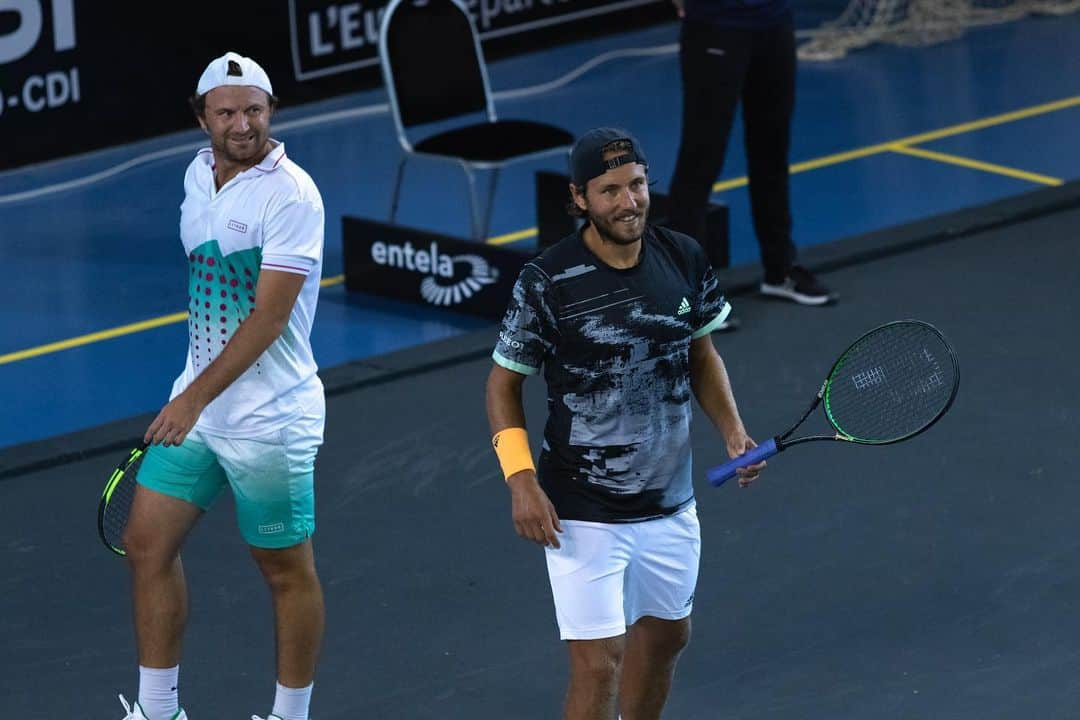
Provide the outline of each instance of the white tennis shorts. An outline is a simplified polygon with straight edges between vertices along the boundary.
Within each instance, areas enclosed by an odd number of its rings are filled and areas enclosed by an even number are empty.
[[[671,620],[683,619],[691,614],[698,573],[701,543],[699,523],[695,506],[674,515],[636,523],[603,523],[568,520],[561,521],[564,532],[559,535],[561,549],[546,548],[546,559],[561,640],[586,640],[613,637],[624,634],[628,626],[645,616]]]

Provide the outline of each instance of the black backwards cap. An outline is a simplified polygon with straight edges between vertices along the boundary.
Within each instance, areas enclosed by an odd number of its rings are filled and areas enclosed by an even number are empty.
[[[584,188],[588,181],[622,165],[635,162],[644,165],[647,169],[648,163],[639,143],[629,132],[619,128],[601,127],[589,131],[579,137],[572,149],[570,158],[571,180],[577,188]],[[619,151],[620,155],[604,160],[604,148],[615,141],[624,141],[630,144],[630,149]]]

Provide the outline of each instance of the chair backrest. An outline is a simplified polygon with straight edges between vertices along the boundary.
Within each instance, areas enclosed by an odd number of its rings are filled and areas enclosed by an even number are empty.
[[[391,0],[384,11],[380,28],[380,57],[384,81],[401,135],[405,127],[446,120],[473,113],[485,112],[494,120],[494,110],[490,95],[485,64],[476,30],[468,11],[458,0]]]

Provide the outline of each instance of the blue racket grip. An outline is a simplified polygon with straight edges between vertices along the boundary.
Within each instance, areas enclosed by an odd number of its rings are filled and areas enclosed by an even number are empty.
[[[735,476],[738,468],[756,464],[773,456],[779,452],[775,438],[771,438],[769,441],[721,465],[711,468],[707,471],[706,476],[710,484],[717,487]]]

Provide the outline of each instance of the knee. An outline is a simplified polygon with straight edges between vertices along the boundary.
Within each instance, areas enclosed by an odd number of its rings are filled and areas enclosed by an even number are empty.
[[[125,529],[122,538],[122,543],[128,561],[134,569],[146,569],[150,570],[164,568],[170,565],[178,555],[178,551],[173,543],[168,542],[151,528],[130,523]]]
[[[623,652],[622,645],[601,641],[594,645],[592,641],[586,641],[590,645],[574,647],[571,651],[571,670],[576,681],[583,682],[596,687],[613,687],[617,684],[622,664]]]
[[[260,563],[260,570],[267,584],[272,592],[287,592],[303,585],[304,573],[299,569],[289,565],[277,563]]]
[[[638,637],[646,644],[651,655],[658,657],[676,659],[688,645],[691,637],[691,626],[689,618],[677,621],[662,620],[654,618],[642,618],[631,631],[636,641]]]
[[[679,622],[669,637],[669,649],[672,655],[678,655],[688,646],[691,636],[690,622]]]
[[[309,558],[286,549],[284,550],[258,550],[253,552],[261,573],[272,593],[286,592],[311,587],[318,583],[313,563],[309,562]]]

